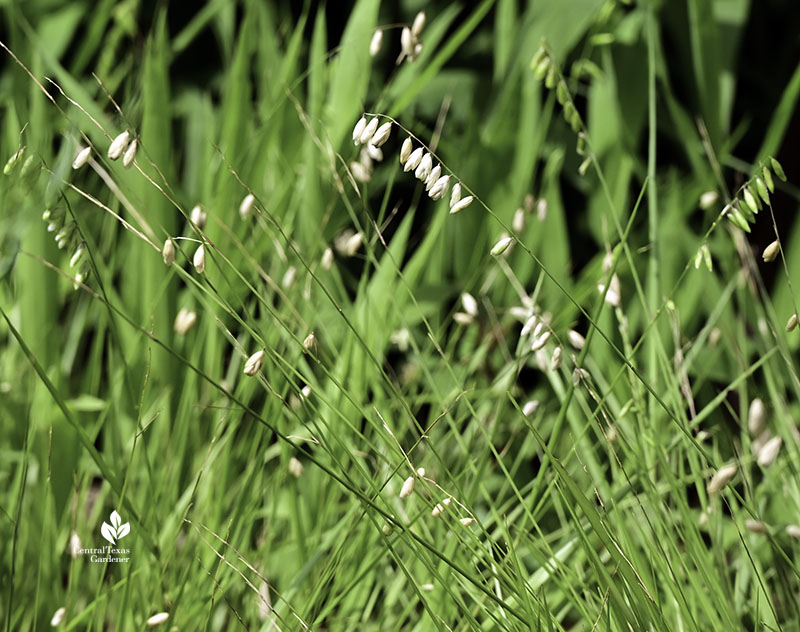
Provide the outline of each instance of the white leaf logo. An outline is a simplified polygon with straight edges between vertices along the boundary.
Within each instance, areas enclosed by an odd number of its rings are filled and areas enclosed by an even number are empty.
[[[101,527],[101,535],[114,546],[117,542],[117,541],[127,535],[130,531],[129,523],[122,523],[122,519],[115,509],[110,516],[111,525],[105,522],[104,521]]]

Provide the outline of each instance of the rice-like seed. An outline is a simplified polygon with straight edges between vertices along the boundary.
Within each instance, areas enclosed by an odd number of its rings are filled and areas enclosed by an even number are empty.
[[[424,11],[419,11],[416,15],[411,28],[411,34],[416,40],[420,35],[425,25],[426,21],[426,15]]]
[[[156,627],[166,622],[169,618],[169,614],[165,612],[161,612],[151,616],[147,619],[146,624],[149,627]]]
[[[562,347],[557,346],[554,351],[551,360],[551,370],[558,370],[561,364],[562,358]]]
[[[116,160],[120,157],[128,146],[130,135],[128,131],[122,131],[112,142],[107,153],[110,160]]]
[[[763,468],[771,467],[778,455],[782,444],[782,438],[779,436],[775,436],[767,441],[758,452],[757,457],[757,464]]]
[[[138,148],[138,139],[134,139],[130,143],[124,154],[123,159],[123,165],[126,169],[132,166],[136,156]]]
[[[350,165],[350,169],[354,179],[359,182],[364,183],[368,183],[371,179],[371,173],[368,167],[360,162],[352,162]]]
[[[442,198],[447,192],[449,186],[450,176],[446,175],[438,178],[431,188],[429,192],[429,196],[434,200],[438,200]]]
[[[192,223],[202,230],[205,226],[207,219],[207,215],[205,211],[204,212],[202,208],[199,204],[194,206],[190,214],[190,219]]]
[[[718,192],[714,190],[704,192],[700,197],[699,202],[699,208],[705,210],[709,208],[714,205],[717,201],[719,197]]]
[[[432,516],[435,517],[439,517],[445,510],[445,506],[441,503],[437,503],[433,509],[432,512]]]
[[[390,536],[393,532],[394,528],[392,524],[387,522],[383,525],[381,530],[384,536]]]
[[[306,351],[309,351],[315,348],[317,343],[317,339],[314,332],[312,330],[305,338],[303,342],[303,346]]]
[[[296,277],[297,270],[294,266],[290,266],[286,271],[282,279],[282,286],[285,290],[289,288],[294,284]]]
[[[165,265],[169,266],[174,262],[176,253],[174,244],[171,238],[167,238],[162,249],[162,255]]]
[[[494,256],[499,256],[506,252],[514,241],[512,237],[506,236],[500,239],[493,247],[489,253]],[[451,213],[455,212],[455,209],[451,209]]]
[[[426,191],[430,192],[431,189],[436,182],[441,176],[441,165],[437,164],[430,172],[425,182],[426,187]]]
[[[474,519],[470,517],[464,517],[466,518],[461,518],[459,521],[461,525],[465,527],[469,527],[474,521]]]
[[[301,390],[301,399],[308,399],[312,393],[312,389],[310,385],[305,385]]]
[[[756,458],[764,446],[770,439],[772,437],[772,433],[767,429],[762,430],[752,442],[751,447],[752,453]]]
[[[289,473],[296,478],[299,478],[303,473],[304,467],[301,461],[294,457],[291,457],[289,461],[288,468]]]
[[[536,208],[536,212],[538,221],[542,222],[546,220],[548,207],[546,199],[543,198],[537,201]]]
[[[201,244],[195,252],[193,259],[193,265],[195,269],[198,274],[202,274],[205,272],[206,264],[206,258],[204,244]]]
[[[743,190],[743,198],[746,205],[751,210],[754,215],[759,213],[759,207],[758,202],[752,192],[747,185]]]
[[[605,302],[613,307],[620,307],[621,302],[620,289],[620,282],[618,277],[615,273],[611,279],[608,290],[606,293],[604,284],[598,284],[597,288],[602,295],[605,291]]]
[[[474,198],[471,194],[459,200],[458,202],[451,206],[450,210],[450,214],[455,214],[467,208],[471,204]]]
[[[463,312],[456,312],[453,316],[454,321],[459,325],[463,326],[467,326],[473,323],[474,317],[467,313]]]
[[[66,607],[59,607],[54,613],[51,619],[50,623],[51,627],[56,627],[60,626],[64,619],[66,612]]]
[[[788,525],[785,530],[788,536],[795,538],[800,539],[800,526],[796,525]]]
[[[392,128],[392,121],[387,121],[378,127],[371,139],[370,143],[377,148],[381,147],[388,139],[390,136]]]
[[[762,201],[766,204],[770,204],[769,195],[766,185],[763,180],[758,176],[755,181],[756,187],[757,192]]]
[[[249,357],[246,362],[243,371],[244,374],[248,376],[254,376],[261,369],[266,353],[263,349],[256,352]]]
[[[534,328],[538,328],[540,324],[540,320],[538,314],[533,314],[528,318],[524,324],[520,333],[520,337],[524,337],[528,335]]]
[[[414,39],[410,28],[404,26],[401,32],[401,61],[403,56],[412,57],[414,53]]]
[[[588,371],[582,368],[578,368],[576,367],[573,372],[572,377],[573,383],[577,385],[579,383],[583,381],[589,381],[590,375]]]
[[[366,154],[370,159],[378,162],[382,161],[384,156],[382,149],[379,148],[370,143],[366,148]]]
[[[798,321],[798,317],[796,313],[791,315],[787,322],[785,329],[787,332],[791,332],[797,327]]]
[[[323,253],[321,260],[321,265],[323,269],[327,270],[331,270],[334,260],[334,254],[332,248],[327,247]]]
[[[376,29],[371,39],[370,44],[369,50],[370,56],[374,57],[377,55],[381,48],[383,37],[383,31],[380,29]]]
[[[82,542],[79,536],[76,531],[72,531],[69,540],[67,549],[71,558],[76,560],[80,554],[81,556]]]
[[[551,335],[551,331],[546,331],[539,336],[534,338],[531,347],[531,352],[535,352],[541,349],[545,346]]]
[[[377,130],[379,123],[377,117],[373,117],[367,124],[362,133],[359,139],[361,144],[365,144],[371,141]]]
[[[568,331],[567,336],[569,342],[575,349],[579,351],[583,349],[586,341],[583,335],[573,329]]]
[[[416,169],[419,165],[423,157],[424,151],[424,147],[419,147],[412,152],[409,156],[404,166],[404,172],[407,172]]]
[[[240,204],[239,211],[240,217],[244,220],[248,219],[252,214],[254,206],[255,201],[255,197],[252,193],[247,195],[246,195]]]
[[[353,129],[352,138],[355,145],[359,145],[361,136],[366,128],[367,122],[366,118],[363,115],[358,121]]]
[[[736,475],[738,467],[735,463],[730,463],[720,468],[712,477],[707,487],[708,494],[713,494],[722,490]]]
[[[174,330],[179,335],[185,335],[195,324],[197,320],[197,313],[184,307],[179,310],[174,323]]]
[[[477,301],[470,293],[465,292],[461,294],[461,301],[465,312],[473,317],[477,316],[478,310],[478,305]]]
[[[411,155],[413,148],[413,143],[411,137],[407,137],[404,141],[401,147],[400,156],[399,158],[401,163],[404,164],[408,161]]]
[[[530,400],[525,403],[522,409],[523,414],[527,417],[533,415],[538,408],[540,404],[538,400]]]
[[[777,258],[780,251],[780,244],[779,240],[773,240],[765,249],[762,256],[764,262],[772,262]]]
[[[84,147],[80,148],[75,157],[72,164],[72,169],[75,170],[79,169],[87,163],[91,155],[91,147]]]
[[[80,243],[74,252],[70,260],[69,265],[70,267],[74,267],[81,259],[84,253],[85,247],[83,243]]]
[[[450,202],[450,206],[451,210],[456,204],[458,204],[461,199],[462,188],[460,183],[456,183],[453,188],[451,193]]]
[[[344,254],[351,257],[355,255],[360,248],[363,242],[363,235],[361,232],[357,232],[348,238],[344,246]]]
[[[746,519],[744,523],[745,528],[749,531],[753,533],[760,534],[766,534],[768,531],[768,526],[765,522],[758,520],[750,519]]]
[[[518,208],[515,212],[512,221],[512,229],[517,233],[522,233],[525,228],[525,212],[523,208]]]
[[[9,175],[14,169],[21,158],[24,154],[26,148],[23,146],[18,149],[8,160],[5,165],[3,171],[4,175]]]
[[[415,478],[412,476],[406,479],[403,484],[400,491],[399,496],[402,499],[406,498],[412,494],[414,490],[415,482]]]
[[[749,407],[748,418],[748,429],[752,436],[758,436],[763,430],[765,426],[766,416],[766,410],[763,401],[759,398],[754,398]]]
[[[415,177],[420,180],[424,182],[429,175],[432,169],[432,158],[431,154],[426,152],[421,159],[419,164],[416,168],[415,173]]]
[[[423,50],[423,44],[419,42],[417,42],[414,47],[413,55],[409,57],[409,61],[413,61],[417,59],[421,54]]]

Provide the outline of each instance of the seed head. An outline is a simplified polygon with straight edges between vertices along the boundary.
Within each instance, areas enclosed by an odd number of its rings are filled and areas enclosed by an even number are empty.
[[[294,266],[290,266],[286,271],[282,279],[282,287],[287,289],[293,285],[296,278],[296,269]]]
[[[195,324],[197,320],[197,316],[196,312],[188,310],[187,308],[181,308],[176,317],[174,324],[174,330],[179,335],[185,335]]]
[[[310,351],[315,348],[317,343],[317,338],[312,330],[305,338],[303,342],[303,346],[306,351]]]
[[[772,170],[777,177],[786,183],[787,179],[785,173],[781,165],[774,157],[770,157],[770,163]]]
[[[478,310],[478,304],[475,298],[471,294],[464,292],[461,296],[461,301],[465,312],[473,317],[477,316]]]
[[[713,494],[722,490],[736,475],[738,467],[735,463],[731,463],[722,467],[714,474],[707,487],[708,494]]]
[[[523,414],[528,417],[535,413],[539,406],[539,400],[530,400],[526,402],[522,409]]]
[[[750,405],[748,416],[748,431],[754,436],[758,436],[763,430],[765,425],[766,413],[765,407],[763,401],[759,398],[754,398]]]
[[[775,436],[765,443],[758,452],[757,459],[758,464],[763,468],[771,466],[777,457],[780,451],[782,440],[780,436]]]
[[[444,513],[446,507],[441,503],[437,503],[433,509],[432,512],[432,516],[434,517],[438,517],[443,513]]]
[[[350,169],[354,179],[359,182],[364,183],[368,183],[371,179],[371,174],[370,169],[360,162],[350,162]]]
[[[474,317],[467,313],[463,312],[456,312],[453,316],[454,321],[461,326],[466,326],[470,325],[473,321]]]
[[[138,139],[133,139],[127,148],[124,154],[123,159],[123,165],[126,169],[131,167],[135,159],[137,153],[138,147]]]
[[[785,329],[788,333],[792,331],[797,327],[798,322],[798,318],[797,314],[792,314],[788,320]]]
[[[239,211],[240,217],[244,220],[248,219],[251,215],[254,207],[255,200],[255,196],[252,194],[247,194],[240,204]]]
[[[543,348],[546,344],[548,340],[551,335],[551,331],[546,331],[539,336],[534,338],[531,347],[531,351],[535,352]]]
[[[377,118],[373,117],[367,124],[361,134],[359,140],[360,144],[364,144],[368,143],[372,139],[376,132],[378,127],[379,122]]]
[[[410,28],[404,26],[401,33],[401,56],[400,60],[402,61],[403,56],[411,58],[414,56],[414,39]]]
[[[5,175],[9,175],[12,172],[23,155],[25,151],[25,147],[24,146],[19,149],[9,158],[4,167],[3,172]]]
[[[779,240],[773,240],[765,249],[762,256],[764,262],[772,262],[777,258],[780,251],[780,244]]]
[[[500,239],[494,246],[489,253],[494,256],[499,256],[506,252],[514,241],[510,236],[505,236]],[[455,212],[455,210],[451,208],[451,213]]]
[[[400,157],[400,161],[403,165],[408,161],[412,153],[413,147],[413,143],[411,137],[407,137],[404,141],[401,147]]]
[[[450,176],[448,175],[438,177],[432,186],[429,192],[430,199],[438,200],[445,196],[449,186]]]
[[[424,11],[420,11],[416,15],[411,28],[411,33],[414,39],[418,39],[425,25],[426,21],[426,16]]]
[[[381,48],[383,37],[383,32],[381,29],[377,29],[374,33],[370,43],[369,52],[370,52],[370,56],[374,57],[377,55]]]
[[[329,271],[332,267],[334,259],[334,254],[332,248],[327,247],[323,253],[321,263],[322,268]]]
[[[389,138],[392,130],[392,125],[391,121],[387,121],[377,128],[370,141],[373,146],[377,148],[381,147]]]
[[[355,145],[359,145],[361,136],[365,129],[367,124],[366,118],[363,115],[358,121],[353,129],[352,138]]]
[[[204,212],[202,208],[199,204],[194,206],[190,214],[190,219],[192,223],[196,225],[198,229],[203,229],[206,223],[207,219],[207,215],[205,211]]]
[[[425,182],[426,187],[426,191],[430,192],[432,187],[441,176],[441,165],[437,164],[430,172]]]
[[[383,160],[383,153],[381,149],[371,143],[367,145],[365,152],[367,157],[371,160],[377,161],[379,162]],[[374,142],[374,136],[373,139]]]
[[[265,355],[265,350],[262,349],[256,352],[249,357],[246,362],[243,371],[246,376],[254,376],[261,368]]]
[[[768,532],[768,526],[765,522],[757,520],[750,519],[746,519],[744,525],[747,530],[753,533],[760,534],[764,534]]]
[[[415,173],[415,177],[420,180],[424,182],[430,174],[432,169],[432,157],[430,153],[425,153],[421,159],[419,164],[416,168]]]
[[[400,491],[399,496],[402,499],[406,498],[412,494],[414,489],[415,483],[415,478],[412,476],[406,479],[403,484]]]
[[[195,252],[193,258],[193,265],[195,269],[198,274],[202,274],[205,272],[206,264],[206,258],[204,244],[201,244]]]
[[[419,147],[412,152],[409,157],[404,166],[404,172],[407,172],[418,167],[423,157],[424,151],[424,147]]]
[[[304,468],[303,464],[295,457],[291,457],[288,466],[289,471],[294,477],[298,478],[302,475]]]
[[[556,370],[560,367],[562,359],[562,347],[557,346],[554,351],[551,360],[551,369]]]
[[[461,187],[460,183],[456,183],[453,188],[450,199],[450,206],[451,210],[456,204],[458,204],[461,199],[461,191],[462,187]]]
[[[354,256],[361,246],[363,242],[363,235],[361,232],[357,232],[348,238],[344,245],[344,254],[351,257]]]
[[[522,233],[525,228],[525,210],[522,208],[518,208],[515,212],[512,221],[512,229],[517,233]]]
[[[156,627],[166,622],[169,618],[169,614],[165,612],[161,612],[154,615],[147,619],[146,624],[149,627]]]
[[[108,157],[112,160],[117,160],[123,153],[128,146],[130,135],[127,130],[117,136],[112,142],[108,151]]]
[[[786,528],[786,533],[791,537],[800,539],[800,526],[796,525],[788,525]]]
[[[751,210],[754,215],[759,212],[759,205],[749,186],[745,186],[743,190],[743,198],[746,205]]]
[[[582,350],[586,342],[584,336],[575,330],[569,330],[567,335],[569,343],[578,351]]]
[[[458,521],[465,527],[469,527],[474,521],[474,519],[470,517],[464,517],[466,518],[462,518]]]
[[[91,147],[84,147],[79,149],[72,164],[72,168],[75,170],[79,169],[87,163],[91,155]]]
[[[454,204],[451,205],[450,210],[450,214],[455,214],[462,211],[470,205],[474,199],[472,194],[461,199]],[[452,200],[452,194],[451,196],[451,202]],[[455,186],[459,186],[458,184]]]
[[[57,627],[63,622],[66,612],[66,607],[61,607],[56,610],[51,619],[50,623],[51,627]]]
[[[711,190],[704,193],[700,196],[699,203],[699,207],[704,210],[708,209],[716,203],[719,197],[718,192],[714,190]]]

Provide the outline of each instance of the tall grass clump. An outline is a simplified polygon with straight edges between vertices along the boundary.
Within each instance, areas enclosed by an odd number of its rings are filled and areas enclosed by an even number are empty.
[[[62,629],[457,630],[799,630],[800,530],[798,319],[797,153],[790,140],[800,88],[800,69],[766,51],[791,47],[792,17],[744,1],[667,3],[603,0],[347,3],[211,0],[204,4],[32,0],[4,7],[0,211],[0,538],[0,613],[5,630]]]

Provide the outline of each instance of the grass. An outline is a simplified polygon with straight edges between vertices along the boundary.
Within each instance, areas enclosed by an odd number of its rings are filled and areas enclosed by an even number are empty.
[[[746,54],[761,33],[758,10],[743,0],[654,4],[569,0],[523,3],[507,0],[429,4],[419,59],[396,65],[402,26],[413,22],[419,3],[357,0],[343,19],[313,4],[210,0],[192,12],[160,6],[153,13],[136,3],[36,2],[4,6],[1,156],[26,148],[0,189],[0,510],[0,613],[4,630],[46,629],[63,606],[62,629],[129,630],[157,624],[169,629],[352,630],[800,630],[800,538],[797,332],[784,329],[798,305],[792,288],[800,255],[792,214],[799,198],[788,135],[800,92],[799,70]],[[448,196],[434,203],[397,158],[409,134],[476,200],[457,215],[448,214]],[[351,130],[364,111],[394,124],[367,182],[359,182]],[[94,562],[85,550],[106,546],[100,530],[115,509],[131,530],[119,543],[127,562]],[[126,128],[140,140],[135,165],[129,170],[105,157],[111,140]],[[754,436],[748,428],[753,400],[764,402],[766,430]],[[733,462],[736,476],[718,492],[707,487],[716,471]],[[782,437],[780,453],[767,464],[759,447],[771,436]],[[173,324],[181,308],[196,313],[196,324],[181,334]],[[245,360],[262,349],[266,354],[255,376],[244,375]],[[71,169],[79,144],[94,148],[89,164]],[[776,262],[761,262],[763,249],[778,237],[782,246]],[[384,28],[382,49],[374,59],[368,49],[376,26]],[[256,198],[252,218],[240,218],[239,204],[251,192]],[[166,266],[160,251],[168,238],[176,248],[175,263]],[[205,243],[206,270],[198,275],[191,259]],[[753,75],[772,79],[762,93],[751,92]],[[507,252],[489,254],[503,236],[514,238]],[[356,232],[364,237],[352,254],[342,244]],[[190,218],[197,203],[208,213],[205,226]],[[64,223],[72,227],[61,250],[54,239]],[[69,265],[78,243],[86,248],[80,263]],[[570,329],[586,337],[583,346],[569,343]],[[785,182],[770,155],[787,164]],[[536,333],[520,335],[535,314]],[[398,497],[409,476],[414,493]],[[729,221],[730,203],[742,217]]]

